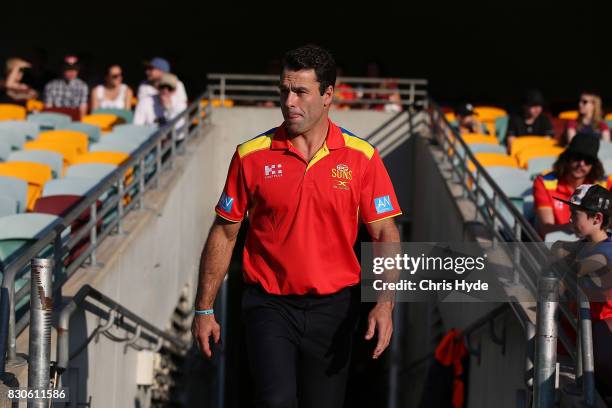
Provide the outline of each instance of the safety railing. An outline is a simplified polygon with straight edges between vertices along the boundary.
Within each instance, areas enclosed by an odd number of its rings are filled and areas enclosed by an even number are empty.
[[[526,378],[528,386],[533,386],[535,406],[548,406],[553,399],[554,388],[550,387],[551,376],[555,374],[550,367],[556,365],[556,351],[547,341],[558,338],[576,365],[576,381],[581,387],[585,404],[592,404],[595,398],[592,345],[590,322],[589,303],[579,289],[576,280],[550,266],[551,253],[533,227],[483,167],[462,137],[450,124],[441,110],[434,102],[430,100],[430,129],[434,140],[441,148],[444,166],[449,169],[453,182],[461,187],[462,197],[472,203],[482,223],[490,232],[493,244],[497,242],[513,242],[514,253],[510,254],[516,274],[516,282],[521,281],[537,303],[535,328],[517,301],[509,303],[520,321],[529,340],[536,342],[533,358],[527,362],[526,369],[533,373],[533,379]],[[565,298],[579,302],[580,306],[578,316],[571,312],[567,302],[559,302],[558,283],[562,275],[567,281],[565,287]],[[563,325],[559,325],[557,310],[563,315],[577,335],[575,344]],[[550,269],[544,274],[545,267]]]
[[[16,306],[25,300],[31,290],[28,284],[24,286],[15,294],[15,284],[17,276],[27,276],[31,259],[38,257],[46,258],[48,253],[55,260],[53,289],[61,294],[61,287],[77,270],[86,263],[97,266],[96,251],[101,242],[111,234],[122,234],[124,217],[133,209],[145,209],[144,196],[145,192],[159,186],[161,176],[165,170],[172,168],[177,155],[182,154],[185,144],[197,135],[204,124],[205,119],[210,117],[203,106],[204,95],[200,95],[188,108],[155,132],[122,164],[88,191],[84,196],[63,218],[59,218],[36,236],[33,243],[23,248],[12,256],[8,264],[4,265],[2,285],[2,305],[8,305],[8,313],[0,313],[0,338],[6,339],[6,355],[0,349],[0,366],[4,369],[7,364],[11,365],[20,363],[16,348],[16,337],[29,325],[29,310],[22,308],[16,313]],[[86,219],[86,223],[76,230],[71,229],[75,222]]]
[[[427,107],[427,80],[423,79],[340,77],[337,79],[337,94],[334,102],[351,107],[359,107],[370,108],[377,105],[387,106],[391,109],[401,110],[410,105],[422,107]],[[264,75],[230,74],[211,73],[207,75],[210,100],[219,99],[222,104],[227,100],[247,102],[275,103],[279,101],[279,76],[273,75]],[[345,87],[338,87],[339,83]]]

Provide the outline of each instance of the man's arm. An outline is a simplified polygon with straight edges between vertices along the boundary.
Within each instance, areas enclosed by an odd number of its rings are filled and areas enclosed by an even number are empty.
[[[218,291],[222,283],[228,268],[233,250],[241,224],[241,222],[229,222],[217,216],[210,231],[201,256],[197,295],[196,294],[195,306],[196,310],[212,309]],[[220,327],[213,315],[195,315],[192,326],[192,334],[200,351],[208,358],[213,357],[208,340],[212,335],[216,344],[220,340]]]
[[[378,340],[372,358],[377,359],[389,345],[393,329],[392,314],[394,302],[390,300],[380,300],[370,312],[368,318],[368,327],[365,338],[367,340],[372,339],[376,331]],[[374,242],[391,242],[400,243],[399,231],[396,226],[393,217],[366,224],[369,234]]]

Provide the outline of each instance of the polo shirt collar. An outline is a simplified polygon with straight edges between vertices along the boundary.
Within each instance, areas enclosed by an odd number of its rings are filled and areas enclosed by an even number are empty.
[[[345,146],[344,138],[341,129],[328,118],[329,125],[325,143],[328,149],[333,150],[341,148]],[[275,131],[271,144],[271,150],[286,150],[290,148],[292,144],[287,135],[284,121]]]

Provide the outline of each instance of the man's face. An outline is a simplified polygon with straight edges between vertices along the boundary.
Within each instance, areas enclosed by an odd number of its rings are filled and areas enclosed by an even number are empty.
[[[595,216],[589,218],[587,212],[575,208],[571,208],[571,212],[570,221],[576,235],[581,238],[591,234],[599,229],[603,218],[601,213],[596,213]]]
[[[151,66],[147,66],[145,69],[145,74],[148,81],[159,81],[163,75],[165,73],[164,72],[157,68]]]
[[[461,126],[465,127],[469,127],[473,126],[475,122],[475,118],[474,115],[470,114],[469,114],[465,116],[459,116],[459,122]]]
[[[68,69],[64,71],[64,77],[67,81],[71,81],[77,78],[78,76],[78,70],[74,69]]]
[[[586,177],[590,172],[592,168],[594,163],[594,159],[588,156],[580,154],[571,154],[569,162],[570,170],[570,174],[576,179],[581,179]]]
[[[302,134],[313,128],[327,113],[333,97],[333,89],[330,85],[327,90],[321,96],[319,89],[320,84],[313,69],[294,71],[284,69],[281,76],[280,87],[280,96],[281,108],[287,130],[290,135],[297,135]]]
[[[543,110],[541,105],[533,105],[535,106],[530,106],[527,108],[528,116],[531,118],[535,118],[539,116],[542,112],[542,110]]]

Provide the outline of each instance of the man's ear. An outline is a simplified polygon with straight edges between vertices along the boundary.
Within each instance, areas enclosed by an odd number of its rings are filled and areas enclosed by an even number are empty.
[[[334,93],[334,89],[332,85],[329,85],[325,91],[323,95],[323,102],[325,107],[326,107],[330,106],[333,100]]]

